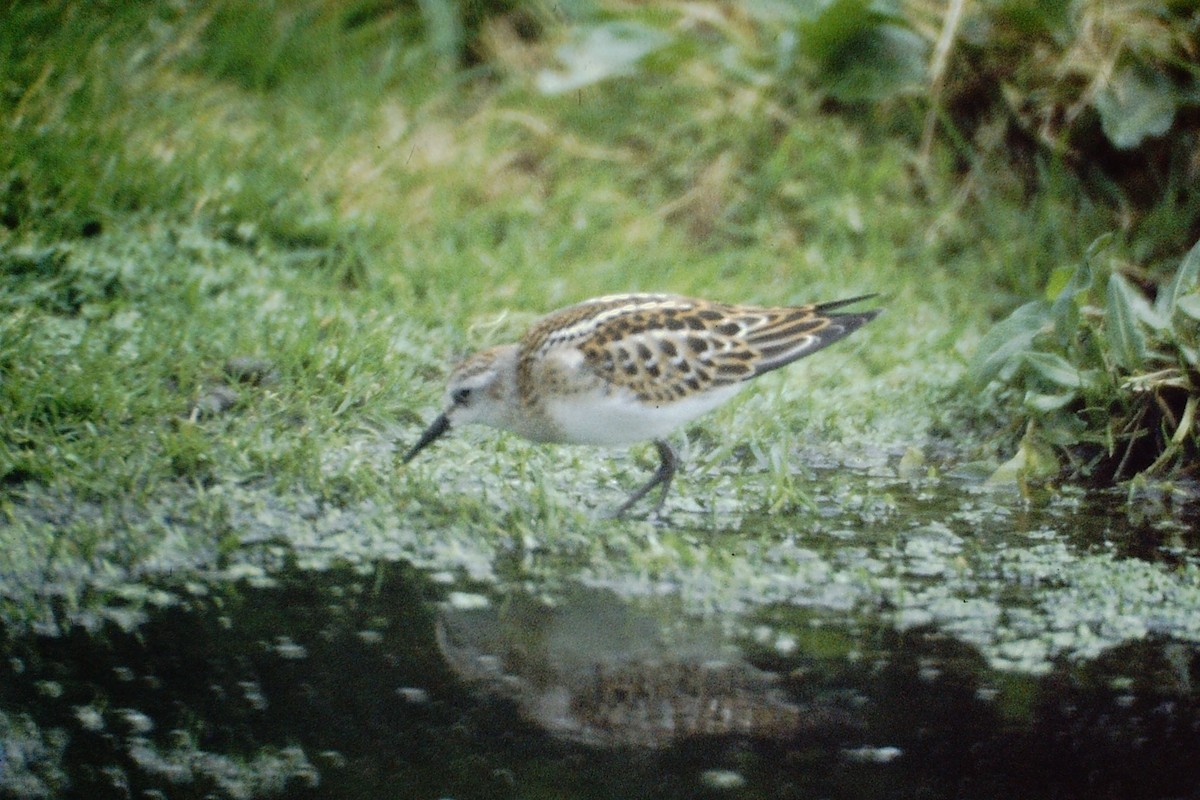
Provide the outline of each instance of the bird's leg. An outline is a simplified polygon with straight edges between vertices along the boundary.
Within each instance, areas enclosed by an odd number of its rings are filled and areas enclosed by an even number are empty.
[[[613,518],[619,518],[658,485],[662,485],[661,495],[653,510],[655,514],[661,511],[678,464],[677,456],[674,450],[666,440],[659,439],[654,442],[661,459],[659,467],[649,481],[634,492],[630,496],[612,515]]]

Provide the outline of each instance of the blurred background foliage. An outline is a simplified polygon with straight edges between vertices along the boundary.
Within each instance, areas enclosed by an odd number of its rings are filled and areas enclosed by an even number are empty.
[[[264,97],[329,92],[332,85],[353,83],[355,100],[364,102],[402,85],[406,91],[446,92],[447,86],[492,81],[535,64],[527,48],[541,41],[551,43],[558,67],[536,69],[536,89],[547,95],[576,91],[620,75],[662,82],[710,44],[729,74],[773,82],[770,89],[786,107],[789,91],[821,93],[831,110],[868,129],[924,139],[925,156],[934,137],[952,145],[963,175],[964,202],[977,201],[985,214],[991,192],[1022,192],[1029,200],[1105,210],[1108,225],[1090,236],[1119,230],[1127,257],[1152,281],[1161,281],[1200,234],[1200,201],[1194,188],[1200,164],[1197,130],[1200,114],[1197,2],[1134,0],[754,0],[733,6],[624,3],[593,0],[452,0],[320,2],[316,0],[224,1],[198,4],[14,3],[4,11],[6,34],[0,41],[4,100],[10,123],[0,196],[0,219],[11,229],[53,196],[54,210],[87,207],[85,193],[122,168],[117,202],[133,207],[196,189],[166,182],[156,164],[170,154],[142,153],[138,164],[102,124],[65,126],[73,113],[91,113],[103,99],[92,93],[117,86],[165,104],[171,95],[147,92],[163,68],[208,75]],[[88,66],[80,75],[38,55],[49,37]],[[1048,275],[1012,272],[1012,289],[1025,296],[1039,289]],[[109,164],[64,165],[57,159],[83,150],[110,153]],[[60,136],[91,137],[78,148],[48,147],[47,127],[58,123]],[[324,123],[352,125],[363,118],[342,116]],[[70,180],[81,167],[92,172],[88,180]],[[53,119],[38,117],[54,100]]]

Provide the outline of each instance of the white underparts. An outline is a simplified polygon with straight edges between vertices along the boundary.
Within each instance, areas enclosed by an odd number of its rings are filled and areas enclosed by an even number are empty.
[[[665,437],[683,425],[701,416],[727,401],[745,385],[740,382],[658,405],[641,402],[627,392],[616,391],[610,393],[594,392],[561,399],[547,398],[544,403],[545,413],[560,433],[562,442],[585,444],[620,446]]]

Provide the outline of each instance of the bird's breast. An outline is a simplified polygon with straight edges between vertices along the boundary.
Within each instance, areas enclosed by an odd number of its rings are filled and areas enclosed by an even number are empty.
[[[541,412],[559,434],[557,441],[571,443],[601,445],[625,445],[665,437],[681,426],[716,408],[737,393],[742,384],[733,384],[676,400],[659,402],[641,400],[630,393],[609,388],[566,396],[550,396],[543,399]]]

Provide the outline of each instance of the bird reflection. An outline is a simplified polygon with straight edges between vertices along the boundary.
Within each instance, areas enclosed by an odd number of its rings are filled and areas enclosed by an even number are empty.
[[[851,712],[828,704],[798,703],[790,697],[784,679],[754,666],[712,632],[693,629],[670,635],[649,614],[634,612],[610,593],[582,592],[554,608],[525,597],[507,598],[500,609],[442,609],[437,626],[438,646],[453,671],[462,679],[515,701],[523,716],[558,738],[596,746],[662,747],[690,737],[740,736],[754,738],[786,738],[820,727],[852,724]]]

